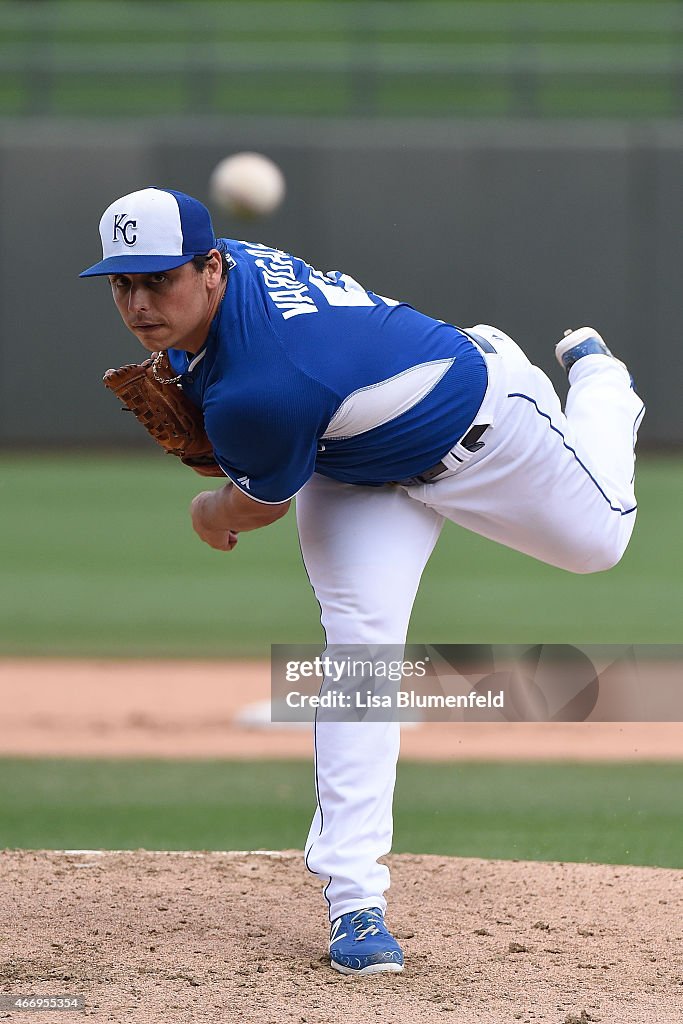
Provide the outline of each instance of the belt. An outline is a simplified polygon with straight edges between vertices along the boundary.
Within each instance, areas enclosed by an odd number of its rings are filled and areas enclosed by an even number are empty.
[[[415,476],[391,482],[398,485],[407,486],[413,486],[430,483],[438,477],[450,469],[441,461],[435,465]],[[469,451],[476,452],[485,445],[480,439],[490,424],[476,424],[460,440],[460,445]],[[454,458],[459,459],[456,454]]]

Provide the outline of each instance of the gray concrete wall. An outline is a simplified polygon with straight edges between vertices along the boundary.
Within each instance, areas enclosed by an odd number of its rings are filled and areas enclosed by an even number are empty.
[[[284,207],[269,219],[247,226],[213,210],[218,233],[277,244],[323,269],[343,269],[374,290],[408,301],[428,313],[459,324],[494,323],[513,335],[563,390],[563,375],[554,363],[552,345],[567,327],[594,324],[630,364],[649,408],[641,438],[656,443],[683,442],[679,393],[683,367],[683,346],[678,334],[681,313],[683,125],[444,121],[426,122],[196,120],[119,123],[3,122],[0,137],[0,441],[4,444],[78,443],[90,438],[102,443],[145,444],[145,440],[99,383],[107,366],[138,359],[143,351],[118,321],[105,280],[78,281],[78,271],[99,257],[98,219],[114,197],[151,183],[180,188],[206,200],[208,174],[219,159],[233,151],[254,148],[269,154],[282,165],[290,189]]]

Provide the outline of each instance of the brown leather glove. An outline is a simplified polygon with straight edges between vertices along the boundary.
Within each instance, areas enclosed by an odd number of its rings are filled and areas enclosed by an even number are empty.
[[[172,369],[166,351],[154,355],[140,364],[130,364],[105,372],[103,384],[118,397],[126,409],[132,412],[153,438],[167,453],[179,457],[183,463],[203,476],[225,477],[215,459],[212,447],[205,430],[202,412],[184,393]]]

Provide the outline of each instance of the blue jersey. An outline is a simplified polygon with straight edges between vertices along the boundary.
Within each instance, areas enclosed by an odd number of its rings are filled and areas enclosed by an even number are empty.
[[[275,504],[291,498],[315,472],[356,485],[378,485],[416,475],[437,463],[472,424],[488,384],[485,362],[477,347],[456,327],[428,317],[410,306],[365,290],[355,280],[338,272],[322,273],[287,253],[259,244],[223,239],[218,244],[228,252],[232,266],[226,293],[201,350],[196,355],[169,349],[169,359],[188,396],[203,409],[206,429],[219,464],[229,478],[252,499]]]

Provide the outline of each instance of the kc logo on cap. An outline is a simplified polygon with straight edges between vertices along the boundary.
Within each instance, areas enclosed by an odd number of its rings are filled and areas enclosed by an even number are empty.
[[[170,270],[189,262],[195,255],[204,255],[217,245],[208,210],[201,202],[181,192],[150,187],[126,195],[112,203],[104,213],[100,221],[100,233],[102,245],[102,260],[81,273],[80,277],[113,274],[155,273]]]
[[[113,224],[113,242],[117,242],[117,235],[120,234],[125,244],[130,245],[134,245],[137,240],[137,235],[133,233],[137,225],[137,221],[132,219],[125,220],[127,214],[115,214]]]

